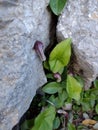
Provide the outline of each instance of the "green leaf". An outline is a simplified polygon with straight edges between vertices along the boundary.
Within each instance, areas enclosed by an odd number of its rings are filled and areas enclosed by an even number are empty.
[[[81,126],[80,124],[77,128],[77,130],[89,130],[88,127],[81,124]]]
[[[75,79],[80,83],[83,88],[84,86],[84,82],[82,78],[83,77],[77,76],[75,76]]]
[[[84,98],[84,100],[83,98],[81,102],[82,108],[82,110],[85,111],[90,111],[91,110],[90,99],[91,98]]]
[[[94,108],[95,104],[95,100],[90,99],[92,100],[90,100],[90,105],[92,109]]]
[[[97,115],[98,113],[98,103],[95,108]]]
[[[56,46],[52,51],[50,54],[49,59],[50,70],[55,73],[61,71],[61,69],[65,67],[68,63],[70,59],[71,53],[71,39],[66,39],[68,40],[65,40],[56,45]]]
[[[92,92],[91,95],[90,93],[88,97],[92,100],[96,100],[96,94],[95,96]]]
[[[30,119],[32,120],[25,120],[21,126],[21,130],[26,130],[30,129],[33,125],[34,121],[34,119]]]
[[[59,117],[57,117],[54,119],[53,128],[53,129],[57,129],[60,125],[60,121]]]
[[[60,74],[62,74],[64,70],[64,68],[61,68],[59,71]]]
[[[60,87],[59,83],[55,82],[51,82],[47,84],[41,89],[44,91],[44,92],[49,94],[53,94],[57,93],[60,89]]]
[[[49,73],[45,75],[47,76],[46,77],[49,79],[54,79],[53,74]]]
[[[94,85],[97,89],[98,87],[98,80],[95,80],[94,83]]]
[[[67,92],[63,90],[61,94],[60,92],[58,95],[61,102],[64,103],[64,102],[68,97],[68,96]]]
[[[56,108],[55,103],[55,97],[56,96],[52,95],[49,97],[49,101],[53,103]]]
[[[53,128],[53,123],[55,116],[56,112],[54,107],[52,106],[48,107],[50,108],[46,108],[46,110],[45,110],[38,115],[35,120],[34,125],[34,127],[30,130],[52,130]]]
[[[73,77],[69,75],[67,77],[67,92],[70,98],[72,98],[78,101],[80,99],[80,95],[82,90],[82,87],[80,83]]]
[[[59,15],[63,9],[65,5],[67,0],[50,0],[50,7],[53,12],[55,15]]]
[[[49,101],[53,103],[56,108],[58,108],[62,107],[63,104],[62,103],[59,97],[57,96],[56,98],[53,94],[49,99]]]
[[[50,69],[49,66],[49,65],[48,61],[44,61],[43,64],[44,68],[48,70]]]
[[[96,95],[95,96],[92,92],[90,95],[89,91],[85,91],[83,97],[80,102],[81,102],[83,110],[83,111],[87,111],[92,109],[93,110],[95,105]]]
[[[93,94],[97,96],[98,96],[98,88],[93,88],[88,90],[89,94]]]
[[[68,123],[68,130],[76,130],[75,126],[71,123]]]

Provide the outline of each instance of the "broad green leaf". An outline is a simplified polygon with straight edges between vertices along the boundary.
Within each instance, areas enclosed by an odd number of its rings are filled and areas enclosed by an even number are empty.
[[[53,128],[53,129],[57,129],[60,125],[60,121],[59,117],[57,117],[54,119]]]
[[[68,130],[76,130],[75,126],[71,123],[68,123]]]
[[[68,40],[65,40],[56,45],[56,46],[52,51],[50,54],[49,59],[50,70],[55,73],[58,72],[67,65],[70,59],[71,53],[71,39],[66,39]]]
[[[61,68],[59,71],[60,74],[62,74],[64,70],[64,68]]]
[[[50,7],[53,12],[55,15],[59,15],[63,9],[65,5],[67,0],[50,0]]]
[[[56,112],[54,107],[52,106],[48,107],[50,108],[46,108],[46,110],[45,110],[38,115],[35,120],[34,125],[34,127],[30,130],[52,130],[53,128],[53,123],[55,116]]]
[[[97,115],[98,113],[98,103],[95,108]]]
[[[69,75],[67,77],[67,92],[70,98],[72,98],[78,101],[80,99],[80,95],[82,90],[82,87],[80,83],[73,77]]]
[[[51,82],[47,84],[41,89],[44,91],[44,92],[49,94],[53,94],[57,93],[60,89],[60,87],[59,83],[55,82]]]

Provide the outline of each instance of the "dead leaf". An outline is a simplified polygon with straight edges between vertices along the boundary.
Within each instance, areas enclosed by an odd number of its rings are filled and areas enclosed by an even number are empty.
[[[95,120],[90,119],[86,119],[81,123],[84,125],[88,126],[89,125],[93,125],[97,123]]]

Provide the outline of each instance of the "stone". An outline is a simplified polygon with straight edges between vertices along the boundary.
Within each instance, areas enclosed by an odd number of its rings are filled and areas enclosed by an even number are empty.
[[[96,123],[93,127],[94,130],[98,130],[98,123]]]
[[[47,82],[43,69],[41,60],[39,58],[34,49],[32,49],[36,40],[38,40],[44,43],[44,49],[49,43],[49,31],[51,16],[47,9],[48,3],[49,5],[49,0],[0,0],[0,130],[11,130],[13,126],[17,124],[22,116],[27,110],[28,109],[37,89]]]
[[[62,40],[69,37],[72,38],[72,43],[73,50],[75,55],[76,59],[74,63],[74,68],[80,75],[82,71],[82,75],[85,81],[85,89],[89,89],[89,88],[91,85],[92,81],[94,81],[98,75],[98,0],[73,0],[68,0],[68,1],[60,17],[59,18],[57,28],[57,34],[58,40]]]

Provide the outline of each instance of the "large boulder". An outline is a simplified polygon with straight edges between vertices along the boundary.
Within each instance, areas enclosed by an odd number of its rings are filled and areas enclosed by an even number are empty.
[[[91,82],[95,80],[98,75],[98,0],[68,0],[68,2],[64,10],[59,18],[58,24],[57,27],[57,34],[58,40],[62,40],[69,37],[72,38],[73,44],[73,50],[76,57],[76,61],[74,63],[74,67],[78,73],[81,73],[82,71],[82,74],[85,80],[85,89],[87,89],[91,86]]]
[[[48,45],[49,41],[49,35],[50,17],[51,19],[49,12],[47,11],[47,7],[49,3],[49,0],[0,0],[0,130],[11,130],[14,125],[18,123],[19,120],[29,107],[30,104],[35,94],[37,89],[45,83],[46,83],[46,78],[43,69],[41,60],[40,60],[35,51],[35,50],[32,49],[36,40],[39,40],[43,42],[45,47]]]

